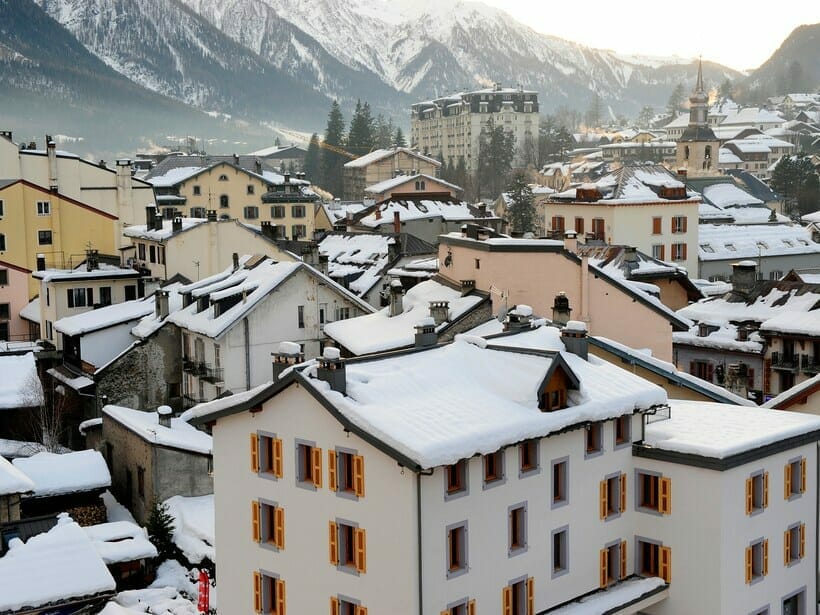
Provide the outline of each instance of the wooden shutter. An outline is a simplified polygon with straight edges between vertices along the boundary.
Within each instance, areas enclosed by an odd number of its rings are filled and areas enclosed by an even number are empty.
[[[467,615],[476,615],[476,602],[474,599],[469,601],[467,605]]]
[[[607,587],[609,574],[608,573],[608,549],[601,549],[599,555],[600,562],[599,579],[599,586],[602,588]]]
[[[660,575],[666,583],[671,583],[671,547],[660,547]]]
[[[286,615],[286,606],[285,583],[282,579],[275,579],[276,595],[276,608],[275,615]]]
[[[682,223],[681,228],[681,232],[686,233],[688,229],[688,219],[686,216],[682,216],[681,219]]]
[[[273,534],[275,546],[280,549],[285,549],[284,510],[281,506],[274,509],[274,532]]]
[[[746,480],[745,515],[751,515],[753,508],[753,478],[747,478]]]
[[[665,245],[660,245],[660,259],[658,260],[665,260]]]
[[[799,527],[799,558],[802,559],[805,555],[805,523],[801,523]]]
[[[311,450],[312,462],[312,479],[314,484],[317,488],[321,488],[322,484],[322,449],[314,446]]]
[[[535,615],[534,598],[534,577],[529,577],[527,580],[527,615]]]
[[[679,245],[681,245],[681,260],[686,260],[687,258],[687,252],[688,244],[684,243]]]
[[[626,511],[626,505],[627,497],[626,499],[627,491],[627,476],[624,472],[620,477],[620,506],[619,511],[622,513]]]
[[[337,483],[337,478],[336,463],[337,459],[335,450],[329,449],[328,452],[328,488],[332,491],[337,491],[338,488]]]
[[[671,490],[671,478],[667,477],[662,477],[659,482],[660,484],[660,512],[663,514],[671,514],[671,501],[672,497]]]
[[[359,497],[364,497],[365,493],[364,472],[364,465],[363,456],[355,455],[352,456],[353,464],[354,492]]]
[[[575,229],[576,233],[580,236],[583,236],[584,232],[584,218],[579,217],[575,217]]]
[[[770,393],[771,381],[771,359],[767,357],[764,361],[763,389],[764,394]]]
[[[283,478],[283,448],[281,439],[276,438],[272,440],[273,452],[273,465],[274,463],[273,472],[277,478]]]
[[[714,379],[714,365],[710,363],[707,364],[706,381],[712,383]]]
[[[261,573],[255,571],[253,574],[254,608],[254,612],[258,614],[262,612],[262,578]]]
[[[807,477],[807,459],[802,457],[801,462],[801,485],[800,489],[801,493],[806,493]]]
[[[332,565],[338,565],[338,556],[337,539],[338,535],[337,530],[337,524],[332,521],[329,524],[329,560]]]
[[[747,584],[751,583],[753,566],[752,560],[753,556],[752,549],[751,547],[745,547],[745,581]]]
[[[368,611],[367,607],[361,606],[357,606],[356,609],[356,615],[367,615]]]
[[[788,462],[784,468],[784,499],[788,500],[791,494],[792,486],[791,487],[792,479],[791,465]]]
[[[768,496],[769,478],[769,474],[766,470],[763,475],[763,508],[768,507]]]
[[[600,509],[600,518],[604,520],[607,516],[608,504],[608,497],[607,480],[601,480],[599,485],[600,497],[599,507]]]
[[[657,235],[662,233],[662,219],[658,217],[652,217],[652,233]]]
[[[764,539],[763,544],[763,570],[762,572],[764,576],[768,574],[768,539]]]
[[[357,570],[362,573],[366,573],[366,533],[364,529],[356,528],[354,531],[354,542],[356,565]]]
[[[788,565],[790,563],[791,555],[791,531],[787,529],[784,533],[784,550],[783,555],[784,561],[784,565]]]
[[[512,610],[512,586],[505,586],[502,591],[502,611],[503,615],[513,615]]]
[[[258,501],[251,501],[252,511],[252,537],[255,542],[261,542],[260,519],[260,505]]]
[[[627,542],[623,540],[620,544],[620,562],[619,579],[624,579],[627,575]]]
[[[252,472],[257,473],[259,472],[259,466],[258,443],[258,437],[256,433],[252,433],[250,436],[250,455],[251,459],[250,463]]]
[[[340,611],[339,602],[338,598],[331,596],[330,599],[330,615],[340,615]]]

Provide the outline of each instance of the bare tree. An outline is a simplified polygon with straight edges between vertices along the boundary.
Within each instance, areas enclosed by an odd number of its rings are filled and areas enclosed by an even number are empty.
[[[69,409],[71,403],[65,393],[64,385],[58,385],[50,399],[45,398],[40,380],[34,373],[28,377],[22,396],[26,406],[32,409],[29,418],[30,431],[34,441],[42,444],[44,450],[51,452],[57,452],[62,449],[61,441],[66,429],[64,415]]]

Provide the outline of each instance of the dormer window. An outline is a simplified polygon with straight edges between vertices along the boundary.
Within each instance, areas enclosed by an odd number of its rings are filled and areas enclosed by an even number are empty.
[[[560,355],[554,359],[554,362],[547,374],[541,388],[541,393],[539,401],[539,407],[542,412],[550,412],[566,408],[568,405],[568,389],[577,389],[579,384],[575,375],[570,372]]]
[[[228,176],[224,174],[222,174],[218,177],[218,181],[222,182],[227,181],[228,181]]]

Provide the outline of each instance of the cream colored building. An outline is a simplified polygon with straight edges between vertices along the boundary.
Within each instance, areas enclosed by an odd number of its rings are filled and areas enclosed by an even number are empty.
[[[520,151],[530,141],[537,143],[538,134],[539,108],[537,92],[520,89],[503,88],[498,83],[494,87],[456,94],[414,104],[411,108],[411,146],[454,166],[463,158],[468,172],[478,171],[479,146],[481,133],[491,118],[495,126],[503,126],[505,131],[515,136],[516,158],[514,165],[521,166]]]
[[[416,174],[407,176],[400,175],[367,187],[364,192],[377,203],[389,199],[399,199],[403,197],[416,198],[423,194],[433,199],[444,196],[455,199],[462,191],[461,187],[432,176],[425,174]]]
[[[436,177],[442,164],[437,160],[412,149],[400,147],[396,147],[389,149],[379,149],[346,163],[343,168],[343,200],[354,201],[370,197],[366,189],[370,186],[393,179],[400,175],[407,176],[421,174]]]

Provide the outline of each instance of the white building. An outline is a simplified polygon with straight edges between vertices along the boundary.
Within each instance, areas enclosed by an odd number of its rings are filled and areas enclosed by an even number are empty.
[[[288,613],[388,613],[533,615],[537,613],[738,613],[795,599],[802,610],[814,594],[815,468],[820,419],[796,413],[783,422],[777,412],[719,405],[710,419],[704,405],[673,404],[670,420],[659,420],[668,409],[665,391],[618,367],[586,355],[584,325],[575,322],[561,333],[551,326],[491,339],[465,337],[445,346],[342,362],[330,351],[315,365],[282,371],[292,361],[285,347],[275,360],[276,381],[193,409],[193,422],[208,423],[213,429],[220,608],[233,612]],[[580,599],[608,605],[596,611],[573,603]],[[701,498],[701,481],[713,498]]]

